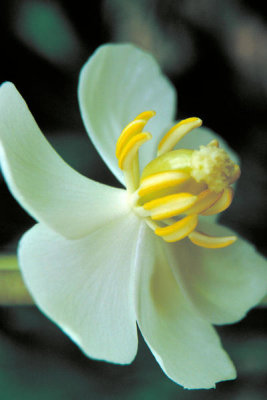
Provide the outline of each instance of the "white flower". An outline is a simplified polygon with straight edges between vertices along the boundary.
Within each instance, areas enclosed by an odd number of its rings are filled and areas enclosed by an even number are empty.
[[[225,324],[237,321],[267,293],[267,270],[264,259],[247,242],[240,238],[231,246],[218,249],[204,248],[227,246],[236,239],[229,229],[209,222],[214,216],[198,217],[199,214],[215,214],[231,203],[232,191],[228,185],[237,178],[238,168],[218,146],[211,132],[200,127],[183,137],[179,145],[185,149],[198,149],[200,144],[212,143],[195,151],[178,150],[175,157],[170,151],[174,145],[187,131],[202,123],[196,118],[187,120],[169,132],[159,146],[160,157],[149,163],[155,156],[155,146],[171,124],[176,106],[174,89],[151,56],[131,45],[106,45],[98,49],[83,68],[79,84],[79,99],[83,120],[93,142],[108,166],[123,184],[126,177],[128,191],[109,187],[82,176],[66,164],[51,147],[42,134],[20,95],[11,83],[2,84],[0,91],[0,153],[2,170],[9,189],[20,204],[39,222],[23,236],[19,246],[19,260],[26,285],[40,309],[66,332],[89,357],[125,365],[134,359],[137,349],[137,336],[136,321],[144,338],[164,372],[173,380],[187,388],[211,388],[218,381],[235,378],[235,368],[223,349],[212,324]],[[148,130],[153,134],[153,145],[145,144],[140,151],[140,162],[143,173],[140,184],[137,166],[139,145],[152,136],[141,131],[147,121]],[[199,233],[199,226],[202,230],[225,236],[218,240]],[[123,128],[137,116],[136,120],[124,130],[117,147],[120,170],[115,154],[117,140]],[[147,110],[154,110],[158,113],[148,122],[154,112],[141,113]],[[186,213],[186,217],[179,220],[179,213]]]

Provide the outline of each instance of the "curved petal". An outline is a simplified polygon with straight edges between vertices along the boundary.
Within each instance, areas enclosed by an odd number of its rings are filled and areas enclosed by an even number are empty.
[[[134,277],[133,266],[131,262],[133,253],[138,237],[139,220],[133,215],[129,215],[113,222],[84,238],[76,240],[68,240],[50,230],[41,224],[36,225],[23,236],[19,248],[19,262],[25,282],[36,303],[45,314],[60,326],[87,355],[93,358],[124,364],[131,362],[135,356],[137,349],[136,317],[134,307],[133,285]]]
[[[52,229],[65,236],[71,238],[82,237],[107,222],[129,211],[125,191],[109,187],[95,182],[81,175],[67,165],[53,149],[42,134],[25,103],[13,84],[7,82],[0,87],[0,156],[2,171],[8,186],[13,195],[32,217],[46,224]]]
[[[150,241],[141,243],[146,248],[153,260],[149,262],[139,259],[139,273],[137,307],[137,319],[141,332],[162,369],[171,379],[187,388],[193,389],[214,387],[216,382],[235,378],[235,369],[230,359],[222,348],[217,334],[210,324],[200,317],[183,295],[173,276],[164,251],[165,245],[162,241],[150,236]]]
[[[155,110],[158,114],[147,124],[147,130],[152,132],[154,147],[147,144],[144,150],[140,152],[140,160],[142,167],[154,157],[153,151],[158,142],[158,137],[173,119],[176,106],[176,100],[174,88],[168,80],[162,74],[157,63],[151,55],[130,44],[109,44],[102,46],[92,55],[84,66],[81,72],[78,91],[81,113],[86,129],[98,151],[116,177],[123,183],[123,175],[117,164],[115,153],[116,142],[123,128],[140,113],[146,110]]]
[[[236,242],[228,247],[220,249],[208,249],[199,247],[191,243],[188,239],[178,242],[174,245],[168,245],[168,254],[173,271],[186,294],[200,313],[212,323],[218,324],[233,323],[243,318],[249,309],[258,304],[267,292],[267,264],[265,259],[256,252],[254,247],[246,241],[239,237]],[[199,230],[217,236],[231,236],[236,233],[225,227],[218,225],[202,223]]]

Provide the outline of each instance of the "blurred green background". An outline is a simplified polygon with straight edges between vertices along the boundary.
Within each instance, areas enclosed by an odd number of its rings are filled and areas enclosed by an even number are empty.
[[[176,86],[178,93],[178,117],[200,116],[205,124],[224,137],[240,156],[242,164],[242,173],[232,207],[223,215],[222,222],[230,226],[257,246],[261,253],[267,255],[265,238],[267,215],[266,207],[267,189],[266,169],[267,159],[267,18],[264,2],[248,0],[164,0],[112,0],[85,2],[78,0],[74,2],[31,0],[2,0],[0,7],[1,56],[0,69],[0,81],[13,81],[24,97],[44,133],[67,162],[90,178],[113,185],[119,185],[99,157],[88,138],[80,118],[77,100],[77,85],[80,68],[97,46],[107,42],[132,42],[153,53],[165,72]],[[216,390],[185,391],[166,378],[141,338],[138,356],[132,365],[125,367],[93,361],[85,357],[67,337],[34,307],[0,307],[0,400],[39,399],[152,399],[262,400],[267,398],[267,309],[261,308],[255,309],[240,323],[218,329],[224,345],[237,366],[238,380],[219,384]],[[34,223],[12,198],[0,176],[1,215],[0,220],[0,249],[2,253],[15,252],[17,242],[22,233]]]

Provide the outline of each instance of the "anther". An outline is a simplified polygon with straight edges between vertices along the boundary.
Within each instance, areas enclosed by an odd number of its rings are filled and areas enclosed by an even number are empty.
[[[150,133],[142,131],[148,120],[156,114],[155,111],[145,111],[137,116],[137,117],[124,128],[117,142],[116,149],[116,155],[118,162],[119,167],[123,170],[125,181],[126,186],[129,193],[134,193],[138,187],[140,182],[139,162],[138,151],[141,145],[152,137]]]
[[[201,212],[201,215],[206,216],[208,216],[216,214],[221,212],[227,209],[231,204],[233,199],[234,193],[233,189],[229,187],[225,189],[221,197],[210,207],[203,212]]]
[[[150,111],[145,111],[139,114],[135,119],[135,120],[142,119],[146,121],[146,122],[154,116],[156,115],[156,112],[152,110],[148,110]]]
[[[187,214],[200,214],[211,207],[213,204],[219,200],[223,193],[224,192],[219,193],[213,192],[208,189],[203,191],[197,196],[197,200],[193,206],[187,210]]]
[[[195,231],[191,232],[188,236],[192,243],[201,247],[212,249],[216,249],[226,247],[232,244],[237,240],[236,236],[217,237],[208,235],[201,232],[195,230]]]
[[[177,216],[184,212],[192,206],[197,200],[197,196],[192,195],[188,193],[180,193],[176,194],[165,196],[148,202],[143,205],[144,210],[149,210],[151,214],[151,218],[154,220],[161,220],[175,216]]]
[[[209,144],[211,146],[213,146],[219,148],[219,143],[217,139],[213,139]]]
[[[136,135],[140,133],[143,129],[147,122],[147,121],[143,119],[139,119],[133,121],[126,126],[123,130],[117,142],[116,149],[116,157],[119,158],[123,149],[128,142]]]
[[[142,179],[140,184],[140,188],[138,192],[139,196],[141,197],[155,192],[166,188],[170,188],[178,185],[185,182],[186,180],[190,179],[190,175],[186,173],[179,171],[166,171],[162,172],[156,173]]]
[[[197,215],[192,215],[187,217],[186,217],[173,224],[169,226],[155,229],[155,234],[162,237],[165,241],[170,242],[175,242],[180,240],[184,238],[190,234],[196,227],[198,222],[198,218]]]
[[[181,121],[170,129],[165,135],[160,142],[158,146],[158,156],[159,156],[167,152],[171,151],[178,142],[188,133],[193,129],[201,126],[202,124],[202,120],[198,118],[194,117],[186,119],[185,119]]]
[[[232,184],[236,182],[239,178],[241,174],[241,172],[240,168],[236,163],[234,166],[234,171],[233,175],[230,180],[229,183],[230,184]]]
[[[152,138],[151,134],[148,132],[144,132],[136,135],[130,139],[123,149],[118,160],[119,167],[123,170],[126,170],[130,168],[133,160],[142,144],[144,144],[144,143]]]

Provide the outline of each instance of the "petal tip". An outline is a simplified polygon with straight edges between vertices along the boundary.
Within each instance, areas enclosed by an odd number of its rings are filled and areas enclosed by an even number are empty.
[[[15,90],[17,92],[16,86],[11,82],[9,81],[5,81],[1,83],[0,88],[1,93],[5,92],[6,91],[11,91],[9,90],[13,91]]]

